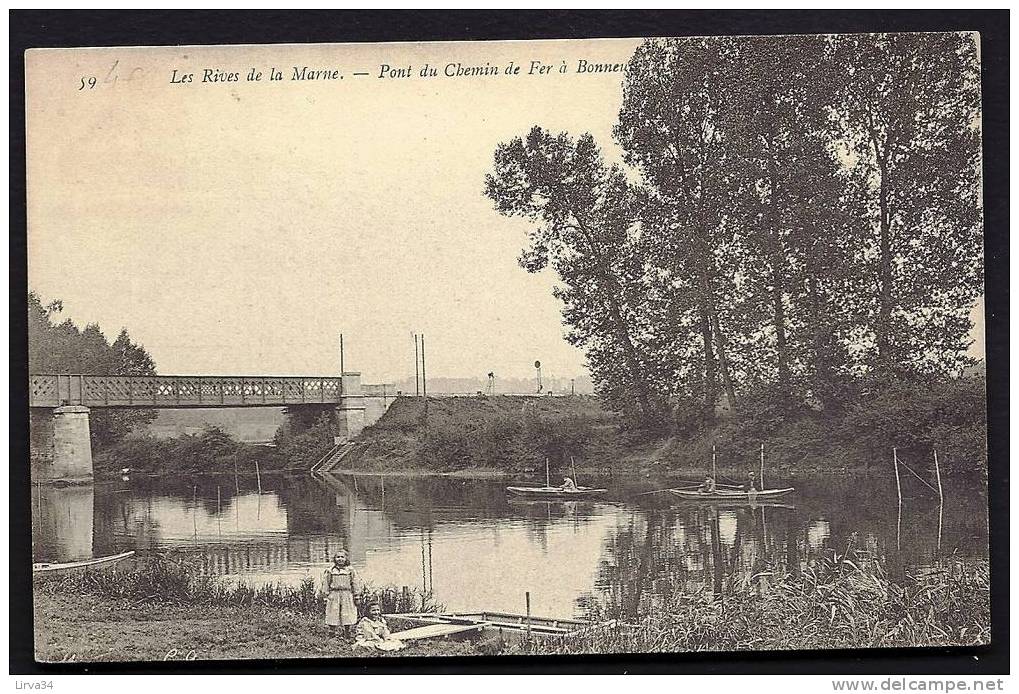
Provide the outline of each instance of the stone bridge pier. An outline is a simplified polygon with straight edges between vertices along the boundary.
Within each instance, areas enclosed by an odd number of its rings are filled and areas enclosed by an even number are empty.
[[[46,478],[74,483],[90,483],[93,477],[93,464],[91,446],[89,418],[89,408],[81,405],[68,405],[55,408],[52,413],[52,463],[47,467]]]

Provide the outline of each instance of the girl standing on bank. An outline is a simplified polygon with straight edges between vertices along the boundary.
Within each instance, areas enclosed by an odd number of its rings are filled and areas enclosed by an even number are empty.
[[[341,625],[347,638],[352,637],[353,627],[359,619],[354,601],[354,594],[362,592],[363,585],[349,561],[347,551],[341,550],[333,556],[333,565],[323,573],[322,590],[326,606],[325,623],[334,634]]]

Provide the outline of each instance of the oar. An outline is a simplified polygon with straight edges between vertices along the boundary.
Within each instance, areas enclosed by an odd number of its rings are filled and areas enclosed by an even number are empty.
[[[673,489],[684,490],[696,489],[700,485],[694,485],[679,487],[673,487],[645,492],[636,494],[635,496],[640,496],[658,493],[669,491]]]

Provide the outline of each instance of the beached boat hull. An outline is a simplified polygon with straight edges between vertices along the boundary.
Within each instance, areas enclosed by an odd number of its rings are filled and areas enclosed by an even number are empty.
[[[591,498],[604,494],[609,490],[598,488],[579,488],[575,490],[566,490],[555,487],[506,487],[507,491],[513,495],[537,499],[568,500]]]
[[[794,487],[777,489],[768,489],[755,492],[719,491],[708,493],[691,490],[669,489],[669,493],[677,497],[684,499],[702,501],[751,503],[769,500],[784,496],[795,491]]]
[[[527,638],[540,639],[563,637],[594,628],[606,627],[610,624],[596,625],[583,620],[569,619],[558,619],[497,612],[482,612],[478,613],[454,614],[424,613],[394,614],[385,616],[392,630],[409,629],[431,625],[445,625],[471,627],[445,637],[450,638],[490,641],[498,640],[502,645],[513,645]]]
[[[134,555],[135,551],[130,551],[119,554],[104,557],[74,562],[60,563],[33,563],[33,575],[67,575],[95,570],[104,570],[112,567]]]

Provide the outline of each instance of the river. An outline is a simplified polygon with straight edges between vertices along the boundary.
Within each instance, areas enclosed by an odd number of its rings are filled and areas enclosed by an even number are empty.
[[[33,487],[33,532],[35,561],[65,561],[134,550],[141,554],[174,549],[192,556],[207,572],[253,583],[274,581],[298,584],[306,577],[319,577],[334,550],[346,548],[356,569],[369,584],[407,586],[428,592],[449,610],[524,612],[526,591],[534,615],[557,617],[581,616],[591,601],[631,603],[663,591],[715,586],[725,578],[766,570],[797,572],[826,555],[851,549],[882,560],[892,574],[932,564],[940,554],[979,559],[987,556],[987,493],[970,482],[949,480],[943,510],[934,494],[921,488],[904,500],[900,518],[893,479],[875,478],[768,480],[770,486],[793,484],[798,490],[779,504],[731,507],[672,499],[668,494],[635,494],[668,485],[667,480],[582,480],[610,487],[605,502],[518,502],[506,497],[504,480],[427,476],[263,477],[261,494],[251,480],[209,476],[196,481],[153,478],[84,487]]]

